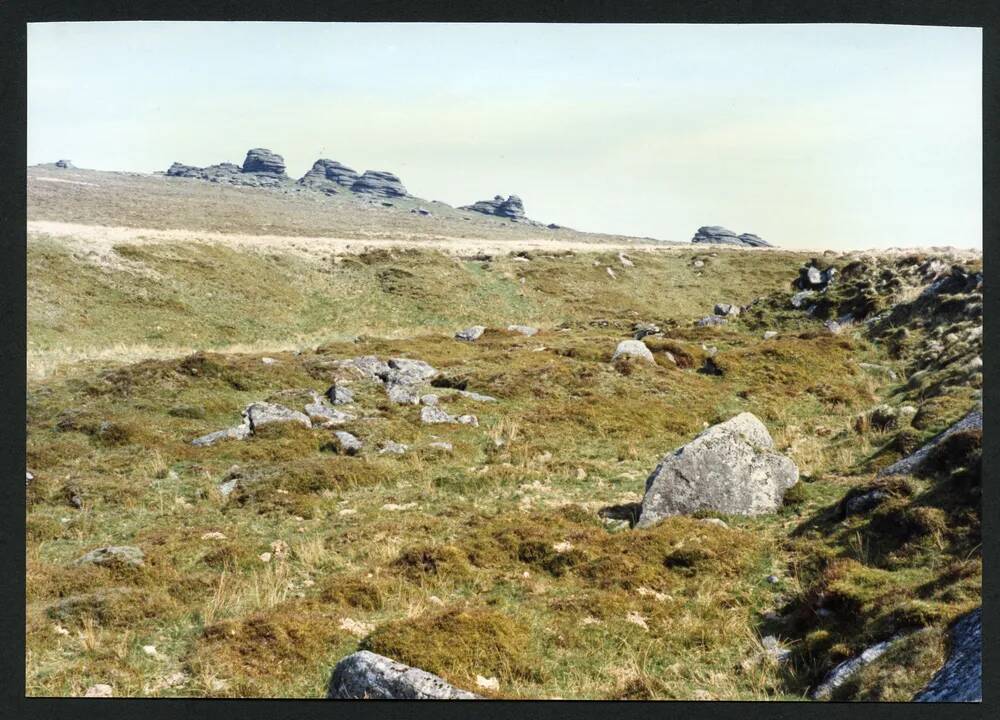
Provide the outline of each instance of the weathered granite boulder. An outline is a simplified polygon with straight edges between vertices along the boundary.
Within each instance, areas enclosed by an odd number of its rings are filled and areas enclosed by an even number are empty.
[[[354,192],[373,195],[381,197],[406,197],[408,193],[397,176],[388,172],[367,170],[358,179],[353,182],[350,189]]]
[[[966,431],[982,430],[982,409],[976,409],[935,437],[915,452],[908,456],[879,471],[878,476],[897,475],[908,475],[918,472],[936,447],[944,440],[954,433]]]
[[[480,338],[486,330],[485,326],[477,325],[459,331],[454,335],[455,339],[470,342],[472,342]]]
[[[795,287],[801,290],[824,290],[836,277],[837,273],[837,269],[833,267],[829,267],[821,270],[816,266],[816,259],[811,262],[803,266],[799,271],[799,276],[794,283]]]
[[[299,185],[325,191],[335,191],[340,188],[349,188],[360,178],[356,171],[338,162],[327,159],[319,159],[305,175],[297,181]]]
[[[248,405],[243,414],[245,424],[249,424],[252,434],[259,428],[269,424],[291,422],[296,422],[308,428],[312,426],[310,419],[305,414],[275,403],[257,402]]]
[[[915,695],[914,702],[982,702],[982,608],[978,608],[959,619],[952,627],[950,635],[950,649],[948,658],[943,666],[923,689]]]
[[[764,424],[752,414],[746,412],[707,429],[688,443],[663,458],[646,481],[646,490],[638,523],[639,527],[649,526],[665,517],[678,514],[692,514],[701,510],[737,515],[755,515],[776,511],[780,506],[785,492],[798,482],[798,469],[791,459],[774,451],[773,441]]]
[[[131,546],[106,546],[92,550],[76,560],[76,564],[112,565],[119,564],[130,565],[136,567],[144,566],[144,554],[141,549]]]
[[[336,431],[334,434],[338,442],[340,451],[345,454],[350,455],[357,455],[363,448],[363,443],[354,435],[346,431]]]
[[[212,445],[219,441],[229,439],[242,440],[248,438],[252,433],[249,424],[244,424],[216,431],[194,439],[190,444],[200,447]]]
[[[714,313],[718,316],[736,316],[740,314],[741,310],[739,306],[728,303],[717,303],[714,307]]]
[[[314,394],[312,402],[305,405],[304,410],[311,422],[326,426],[341,424],[351,421],[355,419],[354,415],[335,408],[329,403],[325,397]]]
[[[653,363],[655,363],[654,356],[644,342],[632,339],[621,341],[618,345],[612,357],[612,362],[624,357],[632,357]]]
[[[827,674],[823,680],[811,693],[810,697],[815,700],[829,700],[836,690],[867,665],[878,659],[897,642],[902,639],[905,635],[898,635],[865,649],[860,655],[842,662],[836,666]]]
[[[393,358],[388,361],[389,372],[386,378],[386,382],[409,384],[420,384],[429,381],[438,376],[439,371],[424,361],[404,358]]]
[[[334,667],[328,686],[327,699],[382,699],[411,700],[434,699],[438,700],[461,699],[480,699],[478,695],[452,686],[438,676],[417,668],[405,665],[363,649],[345,657]]]
[[[746,247],[771,247],[771,245],[757,236],[749,233],[738,235],[734,232],[722,226],[702,226],[698,230],[690,242],[708,244],[721,244]]]
[[[283,157],[267,149],[261,148],[255,148],[248,151],[242,167],[243,173],[263,173],[275,175],[284,176],[286,169]]]
[[[517,221],[527,220],[522,200],[516,195],[509,195],[506,200],[501,195],[497,195],[491,200],[478,201],[469,206],[460,206],[458,210],[467,210]]]

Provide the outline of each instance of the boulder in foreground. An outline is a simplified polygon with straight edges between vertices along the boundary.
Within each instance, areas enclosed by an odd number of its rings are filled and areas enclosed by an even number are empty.
[[[751,413],[742,413],[727,421],[708,428],[688,443],[664,457],[649,476],[638,522],[638,527],[646,527],[670,515],[691,514],[703,510],[736,515],[757,515],[774,511],[781,505],[784,493],[798,481],[798,469],[791,459],[774,451],[773,441],[763,423]]]
[[[949,655],[944,665],[931,680],[913,699],[917,702],[982,702],[982,608],[980,607],[958,620],[951,629],[951,645]]]
[[[345,657],[335,667],[329,680],[327,699],[385,699],[418,700],[481,699],[478,695],[452,686],[437,675],[394,661],[389,658],[367,651],[359,651]]]

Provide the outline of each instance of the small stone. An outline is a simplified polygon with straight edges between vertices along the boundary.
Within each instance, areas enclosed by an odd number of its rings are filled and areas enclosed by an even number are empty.
[[[477,674],[476,677],[476,683],[478,687],[488,690],[496,691],[499,690],[499,680],[495,677],[491,677],[487,678]]]
[[[142,645],[142,650],[147,656],[154,657],[158,655],[156,647],[153,645]]]
[[[638,613],[633,611],[629,613],[626,617],[626,621],[630,623],[638,626],[645,630],[649,630],[648,624],[644,617]]]
[[[770,584],[775,585],[779,583],[780,583],[780,579],[776,576],[774,575],[771,575],[767,576],[766,581]]]
[[[778,333],[779,332],[770,330],[764,332],[763,337],[764,340],[768,340],[777,337]]]
[[[538,329],[530,326],[513,324],[512,325],[508,325],[507,330],[511,332],[515,332],[524,336],[533,336],[538,333]]]
[[[351,508],[346,508],[339,510],[338,514],[341,516],[347,516],[356,514],[358,510]]]
[[[262,562],[267,563],[272,559],[272,552],[264,552],[259,555],[259,558]]]
[[[569,551],[573,549],[573,545],[568,541],[562,541],[554,544],[553,548],[556,552],[561,554]]]
[[[340,449],[343,453],[351,456],[356,455],[361,452],[363,445],[359,439],[351,433],[344,431],[336,431],[334,434],[338,441]]]
[[[428,444],[428,447],[445,452],[449,452],[449,453],[453,451],[453,447],[452,443],[446,442],[432,442]]]
[[[395,441],[386,441],[380,449],[378,454],[395,454],[399,455],[403,454],[408,450],[408,446],[404,444],[393,442]]]
[[[84,694],[84,697],[95,698],[108,698],[113,696],[112,686],[105,684],[101,684],[99,683],[87,688]]]
[[[342,618],[339,625],[340,629],[344,630],[357,637],[362,638],[368,635],[374,629],[372,625],[349,618]]]
[[[403,504],[388,503],[383,505],[381,509],[388,511],[403,511],[411,509],[417,507],[417,502],[410,502]]]
[[[266,365],[271,365],[275,363],[277,361],[273,358],[267,357],[261,357],[261,362]]]
[[[217,531],[211,531],[203,534],[201,537],[202,540],[225,540],[227,536],[222,533]]]

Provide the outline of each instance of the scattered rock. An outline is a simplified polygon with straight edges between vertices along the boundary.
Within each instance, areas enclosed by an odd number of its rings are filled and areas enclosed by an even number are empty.
[[[426,394],[419,397],[420,404],[430,406],[437,405],[439,401],[438,395],[434,394]]]
[[[256,402],[248,405],[243,414],[245,424],[249,424],[251,435],[259,428],[269,424],[292,422],[296,422],[308,428],[312,427],[312,422],[305,414],[275,403],[261,402]]]
[[[439,441],[428,443],[428,447],[445,452],[449,453],[453,451],[453,447],[452,443]]]
[[[776,662],[781,663],[785,662],[791,657],[791,650],[783,646],[777,638],[771,634],[762,638],[761,642],[766,656],[772,659]]]
[[[777,510],[781,505],[784,492],[798,482],[798,469],[790,459],[774,451],[772,438],[763,423],[751,413],[742,413],[727,421],[711,427],[662,459],[647,480],[638,527],[646,527],[667,516],[678,514],[692,514],[702,509],[730,515],[756,515]]]
[[[113,691],[111,685],[99,683],[87,688],[84,694],[84,697],[91,698],[108,698],[113,697]]]
[[[405,453],[408,449],[407,445],[391,441],[386,441],[379,450],[379,454],[395,454],[400,455]]]
[[[622,340],[618,345],[612,357],[612,363],[623,357],[634,357],[652,363],[656,363],[652,353],[646,345],[640,340]]]
[[[530,326],[513,324],[508,326],[507,330],[511,332],[515,332],[528,337],[536,335],[538,333],[538,329]]]
[[[973,430],[982,430],[982,409],[972,411],[963,418],[941,433],[933,438],[926,444],[914,453],[879,471],[878,476],[895,475],[910,475],[918,471],[936,447],[949,436],[957,432]]]
[[[195,439],[190,443],[195,446],[209,446],[219,441],[226,439],[230,439],[243,440],[251,435],[251,431],[249,425],[241,425],[213,432]]]
[[[472,342],[480,338],[486,330],[485,326],[478,325],[467,328],[456,333],[454,337],[459,340]]]
[[[771,247],[771,245],[754,234],[746,233],[739,235],[728,229],[720,226],[704,226],[699,228],[692,239],[691,243],[720,244],[750,247]]]
[[[388,700],[457,699],[479,699],[478,695],[452,686],[439,677],[420,669],[408,666],[372,652],[362,650],[345,657],[334,667],[328,686],[327,699],[384,699]]]
[[[465,390],[455,390],[454,392],[459,395],[468,399],[480,402],[496,402],[498,399],[492,396]]]
[[[436,406],[425,406],[421,408],[421,421],[427,424],[450,423],[455,423],[456,419],[440,408]]]
[[[725,325],[726,321],[726,318],[716,315],[704,317],[698,320],[696,324],[700,327]]]
[[[982,608],[978,608],[959,619],[952,627],[950,635],[950,646],[949,655],[944,665],[924,688],[916,694],[913,700],[917,702],[982,702]]]
[[[312,422],[320,424],[324,426],[329,426],[349,422],[355,419],[354,415],[336,409],[327,403],[325,399],[318,395],[314,395],[314,399],[312,403],[307,404],[304,408],[306,414]]]
[[[825,290],[828,285],[834,280],[837,274],[836,268],[832,267],[821,270],[816,266],[815,261],[802,267],[799,271],[799,276],[795,282],[795,286],[801,290]]]
[[[876,507],[889,497],[888,493],[880,489],[876,489],[866,493],[849,498],[844,505],[844,511],[845,515],[859,514],[870,510]]]
[[[325,396],[329,402],[335,405],[346,404],[354,403],[354,395],[350,388],[340,385],[330,385],[326,392]]]
[[[495,677],[491,677],[487,678],[477,674],[476,677],[476,683],[478,687],[488,690],[495,691],[499,691],[499,680]]]
[[[763,339],[766,340],[772,339],[778,336],[778,331],[765,331],[763,334]]]
[[[101,566],[122,564],[137,567],[144,566],[144,554],[142,550],[133,546],[106,546],[92,550],[76,560],[74,564],[92,564]]]
[[[710,524],[725,529],[729,529],[729,525],[722,520],[718,518],[704,518],[699,521],[705,524]]]
[[[658,325],[651,323],[644,323],[640,322],[633,325],[633,339],[639,341],[648,336],[657,335],[661,333],[661,329]]]
[[[344,431],[336,431],[334,434],[338,441],[340,449],[344,454],[351,455],[356,455],[361,452],[363,445],[361,441],[351,433]]]
[[[829,672],[819,686],[814,689],[810,695],[813,700],[828,700],[836,689],[842,685],[865,666],[876,660],[889,649],[892,645],[904,636],[898,635],[885,641],[881,642],[866,649],[858,656],[840,663]]]
[[[462,424],[474,426],[478,426],[478,420],[476,416],[469,414],[458,416],[455,420],[457,423]]]
[[[623,267],[634,267],[634,262],[623,252],[619,252],[618,257],[619,261]]]
[[[804,290],[792,295],[790,301],[792,306],[797,309],[802,308],[806,303],[809,300],[816,294],[810,290]]]
[[[274,358],[266,357],[262,357],[261,362],[266,365],[272,365],[276,362]]]
[[[60,159],[55,162],[54,166],[61,169],[76,169],[70,160],[64,159]]]
[[[727,303],[719,303],[715,305],[714,310],[715,315],[720,316],[737,316],[741,313],[740,307]]]

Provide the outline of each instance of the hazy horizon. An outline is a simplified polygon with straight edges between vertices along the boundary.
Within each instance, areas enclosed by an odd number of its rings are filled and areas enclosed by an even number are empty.
[[[530,217],[583,230],[685,241],[702,225],[722,225],[786,247],[840,249],[935,245],[982,248],[981,29],[968,28],[852,25],[592,25],[113,22],[28,25],[28,165],[66,158],[83,168],[144,172],[163,171],[174,161],[195,165],[242,161],[248,147],[266,147],[284,156],[290,177],[302,176],[318,157],[335,159],[353,168],[394,171],[413,195],[459,206],[498,195],[519,194]]]

